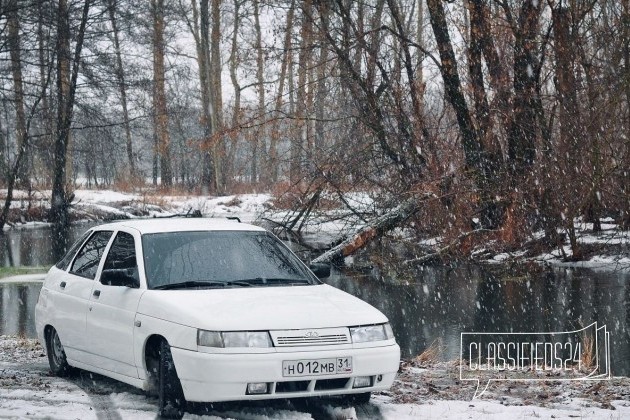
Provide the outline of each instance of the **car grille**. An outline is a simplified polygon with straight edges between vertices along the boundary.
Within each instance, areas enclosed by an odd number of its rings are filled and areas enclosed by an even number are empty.
[[[276,347],[282,347],[328,345],[338,345],[350,343],[349,333],[347,328],[331,328],[327,329],[298,330],[278,331],[271,331],[272,338]]]
[[[332,379],[321,379],[310,381],[292,381],[276,382],[275,394],[298,392],[307,392],[310,386],[314,381],[314,385],[311,389],[316,392],[320,391],[339,390],[344,389],[350,386],[349,382],[351,378],[336,378]]]

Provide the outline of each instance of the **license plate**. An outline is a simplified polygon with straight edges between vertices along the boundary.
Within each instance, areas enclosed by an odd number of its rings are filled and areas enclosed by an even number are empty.
[[[328,375],[352,373],[352,357],[341,357],[339,358],[314,359],[283,361],[283,376],[286,377],[306,376],[317,375]]]

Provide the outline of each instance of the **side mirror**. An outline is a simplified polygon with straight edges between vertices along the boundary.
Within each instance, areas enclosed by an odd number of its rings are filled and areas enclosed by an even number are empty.
[[[311,264],[309,267],[317,277],[321,279],[329,277],[331,272],[330,265],[326,263],[314,263],[316,264]]]
[[[105,285],[114,286],[119,286],[133,288],[139,288],[139,280],[137,276],[137,269],[108,269],[103,271],[101,275],[100,282]]]

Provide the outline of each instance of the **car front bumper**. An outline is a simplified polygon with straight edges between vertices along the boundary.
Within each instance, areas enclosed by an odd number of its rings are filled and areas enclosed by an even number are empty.
[[[380,347],[305,351],[268,353],[243,353],[239,354],[221,353],[206,353],[171,347],[174,363],[187,401],[196,402],[209,402],[287,398],[339,395],[368,392],[388,389],[392,384],[399,366],[400,356],[400,347],[396,344]],[[352,356],[353,372],[348,374],[321,375],[297,377],[283,377],[282,362],[290,360],[324,359]],[[267,383],[268,387],[267,393],[249,395],[247,391],[247,383]],[[354,378],[371,376],[371,387],[353,388]]]

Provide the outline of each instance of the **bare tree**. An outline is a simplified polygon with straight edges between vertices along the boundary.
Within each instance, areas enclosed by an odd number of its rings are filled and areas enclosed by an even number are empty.
[[[161,182],[163,186],[172,186],[171,148],[168,124],[168,113],[166,100],[165,81],[165,70],[164,57],[165,53],[164,34],[165,25],[164,16],[164,0],[151,0],[151,9],[153,21],[153,78],[154,88],[153,97],[155,134],[157,143],[155,152],[159,159]]]
[[[241,4],[242,0],[234,0],[233,5],[233,11],[234,13],[233,22],[231,44],[229,60],[229,68],[230,78],[234,91],[234,101],[232,115],[231,127],[230,128],[232,132],[238,128],[241,117],[241,86],[239,81],[238,72],[240,64],[240,50],[238,44],[241,21]],[[224,175],[226,178],[233,173],[237,146],[237,138],[234,134],[230,136],[229,148],[227,148],[224,169]]]
[[[25,111],[21,53],[20,30],[20,24],[18,14],[18,4],[17,0],[8,1],[6,12],[8,19],[8,43],[10,51],[11,63],[11,68],[13,79],[14,96],[16,120],[15,124],[16,128],[16,141],[17,151],[15,162],[10,166],[7,176],[7,195],[5,199],[5,204],[0,215],[0,232],[6,222],[12,199],[14,186],[19,173],[23,165],[23,161],[28,147],[28,135]]]
[[[287,77],[287,73],[291,73],[290,66],[291,60],[291,43],[293,31],[293,26],[295,10],[295,0],[291,0],[286,16],[286,22],[283,46],[283,52],[280,58],[280,71],[274,109],[276,114],[272,123],[269,148],[269,155],[267,173],[270,174],[268,178],[272,184],[278,181],[279,169],[277,146],[280,136],[279,121],[279,114],[282,110],[284,102],[284,93]],[[289,83],[289,90],[292,89],[291,83]]]
[[[51,200],[50,218],[53,222],[53,238],[61,251],[65,250],[67,242],[67,232],[69,225],[68,211],[74,194],[66,190],[67,176],[67,160],[68,144],[73,117],[75,98],[81,55],[90,6],[90,0],[84,0],[79,26],[74,36],[75,42],[74,54],[71,53],[70,46],[71,33],[70,16],[67,0],[59,0],[57,16],[57,87],[57,133],[55,141],[54,154],[53,182]]]
[[[630,230],[630,170],[626,169],[630,167],[630,0],[623,0],[622,5],[623,9],[622,16],[623,52],[624,72],[623,76],[624,84],[624,91],[626,98],[627,105],[625,149],[622,154],[625,156],[624,163],[625,170],[624,170],[621,183],[622,187],[621,225],[626,230]]]
[[[118,84],[122,109],[123,123],[125,133],[127,158],[129,166],[129,171],[132,178],[136,176],[135,161],[134,157],[130,123],[127,100],[127,88],[125,80],[125,75],[121,53],[120,42],[120,37],[117,19],[117,8],[118,0],[108,0],[108,7],[110,22],[112,27],[112,31],[115,59],[115,73]]]
[[[306,0],[303,5],[303,12],[300,33],[301,42],[299,51],[298,64],[297,96],[296,100],[297,106],[295,118],[296,118],[296,128],[295,133],[291,141],[290,181],[295,184],[301,180],[303,168],[304,150],[309,144],[308,133],[308,127],[306,122],[307,114],[307,92],[310,88],[307,84],[307,72],[309,69],[311,60],[312,38],[312,0]]]
[[[262,34],[260,22],[260,5],[258,0],[253,0],[254,12],[255,43],[254,47],[256,51],[256,76],[258,104],[258,112],[262,120],[265,114],[265,99],[264,62],[262,43]],[[260,123],[252,140],[251,169],[251,183],[257,184],[258,180],[259,147],[264,145],[265,129],[265,125]]]

